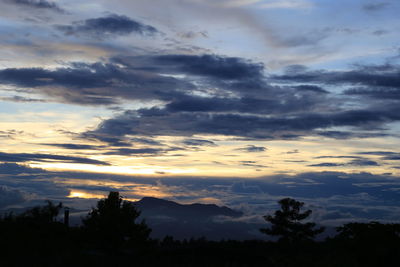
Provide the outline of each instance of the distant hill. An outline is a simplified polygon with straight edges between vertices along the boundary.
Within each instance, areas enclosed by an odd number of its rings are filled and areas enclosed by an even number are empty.
[[[176,239],[185,239],[205,237],[210,240],[235,239],[239,240],[265,238],[260,234],[258,229],[265,225],[243,222],[238,220],[244,213],[226,207],[220,207],[214,204],[181,204],[171,201],[150,197],[146,197],[135,203],[136,207],[142,212],[141,216],[153,230],[152,235],[155,238],[162,238],[168,235],[172,236]]]
[[[184,218],[189,220],[195,219],[196,220],[200,217],[209,219],[215,216],[220,216],[239,217],[243,215],[243,212],[236,211],[224,206],[220,207],[214,204],[201,204],[197,203],[191,204],[181,204],[171,201],[156,198],[152,197],[145,197],[138,201],[134,203],[146,216],[163,215]]]
[[[194,238],[199,238],[204,237],[210,240],[232,239],[237,240],[264,239],[267,237],[259,232],[259,228],[265,227],[265,224],[251,223],[244,219],[243,213],[224,206],[218,206],[214,204],[201,204],[197,203],[191,204],[180,204],[172,201],[150,197],[145,197],[133,204],[141,211],[141,215],[140,219],[144,219],[152,230],[151,238],[163,238],[168,235],[180,240]],[[80,226],[82,218],[87,216],[89,210],[70,208],[70,226]],[[3,210],[0,214],[12,212],[14,214],[20,214],[33,206],[29,207],[15,208]],[[63,210],[59,215],[58,221],[63,221]],[[37,205],[44,205],[41,201]]]

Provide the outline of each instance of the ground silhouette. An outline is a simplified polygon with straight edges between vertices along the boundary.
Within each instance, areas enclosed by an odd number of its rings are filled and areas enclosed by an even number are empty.
[[[316,228],[314,223],[301,223],[310,215],[311,211],[300,212],[303,204],[293,199],[284,199],[280,201],[281,209],[275,212],[274,216],[265,216],[271,228],[265,233],[274,234],[291,242],[279,242],[255,240],[241,241],[229,240],[209,241],[204,238],[184,240],[176,240],[171,236],[156,240],[148,239],[149,229],[144,222],[136,222],[140,212],[129,201],[124,201],[118,192],[111,192],[108,197],[99,201],[96,207],[90,211],[81,227],[70,227],[60,221],[57,216],[62,209],[62,203],[56,205],[49,201],[43,206],[35,207],[19,215],[8,214],[0,218],[0,250],[1,266],[137,266],[252,266],[293,267],[305,266],[309,267],[332,266],[342,267],[379,266],[398,266],[400,250],[400,224],[383,224],[378,222],[346,224],[338,228],[338,235],[316,243],[312,238],[322,228]]]

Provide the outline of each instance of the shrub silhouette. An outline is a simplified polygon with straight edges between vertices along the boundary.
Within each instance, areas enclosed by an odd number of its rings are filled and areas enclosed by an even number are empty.
[[[98,200],[97,207],[92,209],[83,221],[83,227],[96,242],[108,246],[118,246],[125,242],[132,244],[139,244],[148,240],[151,230],[143,221],[140,223],[136,223],[136,219],[140,216],[140,213],[132,203],[127,201],[122,200],[118,192],[110,192],[107,198],[99,201]]]
[[[47,224],[56,222],[57,217],[60,211],[63,207],[63,205],[61,202],[57,205],[53,204],[53,202],[49,200],[46,200],[47,205],[43,206],[37,206],[30,209],[24,212],[18,216],[17,217],[18,220],[26,221],[30,221],[35,223],[38,224]]]
[[[359,223],[355,222],[344,224],[343,226],[337,227],[338,234],[335,238],[340,240],[344,240],[356,242],[363,244],[372,243],[377,244],[381,243],[396,242],[400,241],[400,224],[384,224],[377,222],[373,221],[368,223]]]
[[[0,219],[0,252],[2,261],[0,265],[5,266],[60,266],[58,259],[62,259],[67,253],[67,249],[70,242],[70,232],[67,226],[57,220],[57,216],[62,208],[62,203],[55,204],[47,199],[46,205],[33,207],[18,215],[8,214],[4,217]]]
[[[133,204],[122,199],[118,192],[111,192],[107,198],[99,201],[85,219],[83,227],[69,227],[56,220],[62,204],[56,205],[48,201],[45,206],[35,207],[19,215],[8,214],[0,217],[0,250],[1,266],[172,266],[297,266],[347,266],[375,266],[398,266],[398,255],[400,255],[400,224],[383,224],[378,222],[362,223],[349,223],[337,228],[338,235],[320,242],[302,242],[311,239],[323,230],[312,223],[302,223],[311,215],[311,210],[302,211],[303,203],[289,198],[279,200],[281,208],[271,215],[264,216],[265,220],[273,225],[267,229],[260,229],[263,233],[280,237],[281,242],[268,242],[257,240],[240,241],[236,240],[218,241],[211,241],[203,239],[176,240],[170,235],[161,240],[147,243],[150,230],[145,224],[136,222],[140,214]]]
[[[275,211],[274,216],[270,215],[262,216],[265,220],[272,224],[271,228],[263,228],[259,231],[268,235],[276,236],[280,236],[279,241],[284,242],[309,241],[313,239],[316,235],[322,233],[325,229],[323,227],[315,228],[315,223],[310,222],[304,223],[300,222],[308,217],[309,217],[312,212],[311,210],[307,210],[301,213],[300,210],[303,207],[304,203],[295,200],[290,198],[285,198],[277,202],[281,205],[281,210]]]
[[[334,243],[334,247],[342,249],[346,251],[345,254],[352,254],[353,257],[357,259],[360,264],[359,266],[398,266],[398,256],[400,252],[400,224],[384,224],[372,221],[368,223],[360,223],[356,222],[348,223],[336,228],[339,234],[329,241]]]

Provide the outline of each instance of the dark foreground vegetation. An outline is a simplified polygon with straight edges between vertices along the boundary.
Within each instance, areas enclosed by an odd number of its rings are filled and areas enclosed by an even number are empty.
[[[92,210],[84,220],[82,227],[68,227],[68,220],[61,222],[57,221],[57,216],[63,208],[61,202],[58,206],[49,201],[46,206],[36,207],[16,216],[9,214],[0,218],[0,266],[308,266],[336,266],[340,267],[371,266],[399,266],[400,244],[400,224],[382,224],[377,222],[345,224],[337,229],[338,235],[320,242],[313,241],[314,237],[325,230],[310,222],[301,222],[310,215],[311,211],[301,212],[303,203],[287,198],[280,201],[281,209],[263,218],[270,223],[268,228],[260,229],[264,233],[278,238],[277,242],[253,240],[249,241],[209,241],[202,239],[177,241],[168,236],[162,240],[153,240],[148,237],[151,231],[144,222],[136,222],[140,214],[132,203],[123,200],[117,192],[111,192],[107,199],[99,201],[97,207]]]

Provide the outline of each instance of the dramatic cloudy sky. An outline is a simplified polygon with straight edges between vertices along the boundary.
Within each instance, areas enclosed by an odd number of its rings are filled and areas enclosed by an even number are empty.
[[[144,196],[156,196],[184,202],[202,202],[229,205],[250,212],[266,210],[280,197],[293,196],[314,206],[316,218],[325,222],[350,218],[391,220],[399,219],[400,189],[400,18],[400,2],[396,0],[152,0],[77,1],[73,0],[1,0],[0,8],[0,208],[20,207],[47,198],[78,204],[104,195],[108,190],[120,190],[128,199],[139,199]]]

